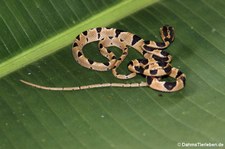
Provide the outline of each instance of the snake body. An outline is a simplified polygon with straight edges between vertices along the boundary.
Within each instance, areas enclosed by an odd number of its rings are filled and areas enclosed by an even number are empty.
[[[173,57],[163,49],[167,48],[174,40],[174,29],[167,25],[160,28],[160,32],[162,40],[162,42],[146,41],[134,34],[117,29],[111,28],[100,27],[91,29],[83,32],[77,36],[72,46],[72,52],[76,62],[85,67],[89,69],[100,71],[105,71],[112,70],[112,74],[119,79],[129,79],[134,77],[138,74],[144,75],[146,78],[146,82],[126,84],[120,83],[114,83],[96,84],[78,87],[57,88],[51,87],[47,87],[38,85],[28,82],[21,80],[25,84],[38,88],[50,90],[78,90],[92,88],[113,86],[118,87],[133,87],[148,86],[156,90],[166,92],[172,92],[177,91],[184,88],[185,84],[186,76],[179,69],[172,67],[170,63]],[[98,41],[98,47],[101,54],[109,60],[103,63],[94,61],[84,56],[83,50],[84,46],[92,42],[95,42]],[[128,67],[130,74],[118,74],[117,69],[127,56],[128,54],[128,47],[131,47],[137,50],[145,58],[141,59],[135,59],[129,62]],[[122,50],[122,54],[118,59],[115,54],[107,48],[112,46],[116,47]],[[164,77],[171,77],[177,80],[173,82],[164,81],[161,79]]]

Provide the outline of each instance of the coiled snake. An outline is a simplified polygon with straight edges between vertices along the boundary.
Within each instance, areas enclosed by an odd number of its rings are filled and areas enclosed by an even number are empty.
[[[43,89],[48,90],[79,90],[91,88],[106,87],[135,87],[148,86],[153,89],[164,92],[172,92],[177,91],[184,88],[185,84],[186,76],[178,68],[172,67],[170,63],[173,57],[163,49],[167,48],[174,40],[174,29],[168,25],[164,25],[160,30],[161,37],[163,42],[145,41],[137,35],[117,29],[100,27],[91,29],[83,32],[77,36],[72,46],[72,52],[75,59],[79,64],[89,69],[100,71],[105,71],[112,70],[112,74],[119,79],[129,79],[134,77],[138,74],[141,74],[145,76],[147,81],[139,83],[110,83],[96,84],[84,86],[74,87],[50,87],[42,86],[35,84],[23,80],[19,80],[26,84],[34,87]],[[104,63],[93,61],[85,56],[82,51],[84,46],[89,43],[99,41],[98,46],[101,54],[109,60]],[[133,60],[128,64],[128,68],[131,73],[126,75],[120,74],[117,71],[117,69],[124,60],[128,54],[128,47],[132,47],[142,54],[144,58],[142,59],[137,59]],[[107,48],[112,46],[117,47],[122,50],[122,55],[118,58],[116,58],[115,54]],[[171,77],[177,80],[173,82],[164,81],[161,79],[164,77]]]

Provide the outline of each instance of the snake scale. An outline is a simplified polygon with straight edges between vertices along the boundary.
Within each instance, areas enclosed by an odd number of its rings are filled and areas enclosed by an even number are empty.
[[[123,31],[118,29],[101,27],[91,29],[83,32],[77,36],[72,46],[72,52],[76,62],[85,67],[92,70],[105,71],[112,70],[112,74],[119,79],[130,79],[134,77],[138,74],[140,74],[146,77],[146,82],[136,83],[108,83],[88,85],[84,86],[72,87],[48,87],[35,84],[23,80],[19,80],[26,84],[34,87],[43,89],[48,90],[79,90],[92,88],[105,87],[137,87],[148,86],[153,89],[164,92],[172,92],[180,90],[185,87],[186,75],[178,69],[174,67],[172,67],[170,63],[173,57],[167,52],[165,50],[174,40],[174,29],[170,26],[166,25],[162,27],[161,26],[160,31],[162,42],[148,41],[144,40],[138,36],[129,32]],[[95,42],[99,40],[98,46],[99,50],[102,55],[108,59],[108,61],[103,63],[94,61],[84,56],[83,50],[84,46],[91,42]],[[127,56],[129,47],[136,49],[144,57],[141,59],[135,59],[129,62],[128,67],[130,73],[125,75],[117,73],[117,69]],[[115,54],[107,48],[112,46],[116,47],[122,50],[121,56],[117,59]],[[169,81],[164,81],[162,80],[167,77],[170,77],[176,79],[173,82]]]

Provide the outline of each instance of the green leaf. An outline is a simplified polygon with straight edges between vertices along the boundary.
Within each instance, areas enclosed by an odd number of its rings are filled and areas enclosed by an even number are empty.
[[[150,1],[144,0],[138,1],[129,0],[127,1],[123,1],[100,12],[96,14],[91,15],[85,20],[81,22],[77,23],[73,20],[66,21],[63,15],[63,11],[60,13],[58,9],[55,8],[57,4],[50,2],[52,9],[52,13],[56,13],[56,16],[62,24],[63,31],[59,30],[54,37],[45,38],[44,31],[41,31],[41,27],[36,22],[39,20],[34,20],[31,14],[29,8],[28,10],[25,8],[34,5],[27,3],[27,7],[25,3],[21,2],[21,6],[27,11],[28,18],[23,18],[17,21],[18,24],[21,25],[22,30],[24,30],[24,34],[27,35],[28,39],[32,42],[32,40],[29,34],[29,28],[27,32],[23,29],[28,26],[22,26],[22,21],[26,19],[31,19],[34,23],[38,29],[35,28],[36,34],[43,34],[44,40],[40,43],[34,44],[29,48],[24,48],[20,47],[22,52],[20,54],[14,55],[11,59],[9,55],[4,56],[3,54],[3,58],[9,58],[0,64],[0,78],[20,68],[25,65],[29,64],[43,57],[53,53],[62,48],[70,44],[74,39],[74,35],[78,35],[81,32],[89,28],[92,28],[100,25],[104,26],[115,22],[124,17],[135,12],[140,9],[145,7],[150,4],[157,0]],[[3,14],[2,18],[3,28],[5,24],[7,30],[8,29],[11,30],[10,26],[8,26],[8,22],[5,19]],[[70,12],[65,13],[65,17],[68,13],[72,13],[76,14],[76,12],[73,12],[72,9],[66,1],[64,9],[71,9]],[[20,44],[13,32],[11,33],[14,38],[16,43],[20,46]],[[3,47],[7,48],[7,42],[6,44],[3,38]],[[6,49],[6,51],[11,55],[10,49]],[[38,9],[40,4],[36,3],[36,6]],[[71,26],[74,22],[76,26]],[[8,4],[9,3],[5,3],[6,8]],[[18,18],[15,16],[15,20]],[[21,17],[26,17],[25,15]],[[60,3],[57,5],[61,5]],[[82,7],[82,3],[80,7]],[[126,9],[122,8],[126,7]],[[11,10],[9,7],[9,11]],[[54,26],[55,24],[51,25]],[[85,7],[85,2],[84,5]],[[10,39],[12,38],[7,38]]]
[[[225,48],[224,44],[225,38],[225,2],[221,0],[212,1],[208,0],[172,0],[168,1],[130,0],[123,1],[107,0],[84,0],[46,1],[42,0],[34,1],[23,0],[21,1],[9,0],[0,2],[0,95],[0,148],[57,148],[104,149],[114,148],[119,149],[180,148],[186,145],[208,145],[220,145],[225,144],[225,109],[225,87]],[[74,39],[80,32],[93,27],[102,26],[114,27],[134,33],[146,40],[160,41],[159,28],[165,24],[169,24],[175,28],[176,37],[174,42],[167,50],[173,57],[172,65],[183,71],[187,76],[187,85],[182,91],[171,93],[163,93],[155,91],[147,87],[139,88],[102,88],[78,91],[47,91],[26,86],[18,81],[22,79],[42,85],[55,87],[74,86],[111,82],[140,82],[146,80],[140,76],[130,80],[119,80],[114,77],[111,72],[99,72],[86,69],[75,62],[71,53],[71,46]],[[97,44],[89,44],[85,49],[85,55],[94,60],[104,61],[98,52]],[[130,49],[128,57],[118,71],[123,73],[127,71],[126,65],[129,60],[142,57],[134,49]],[[113,48],[116,54],[121,55],[120,50]],[[211,148],[205,146],[201,148]]]

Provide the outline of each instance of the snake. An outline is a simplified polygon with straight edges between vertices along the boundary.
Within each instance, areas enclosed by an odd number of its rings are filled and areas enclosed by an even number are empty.
[[[168,25],[165,25],[160,28],[160,33],[162,42],[158,42],[149,40],[145,40],[135,34],[118,29],[113,28],[101,27],[93,28],[85,31],[78,35],[72,45],[72,53],[74,58],[76,62],[82,66],[92,70],[101,71],[107,71],[111,70],[114,76],[119,79],[129,79],[134,78],[137,74],[141,74],[146,78],[146,82],[134,83],[104,83],[81,86],[73,87],[50,87],[39,85],[22,80],[19,81],[33,87],[42,89],[47,90],[80,90],[93,88],[108,87],[140,87],[147,86],[155,90],[163,92],[174,92],[180,90],[185,87],[186,75],[181,71],[177,68],[171,66],[172,56],[165,50],[174,40],[175,35],[174,32],[174,28]],[[109,60],[106,62],[100,62],[94,61],[86,57],[83,51],[84,47],[91,42],[97,42],[100,54]],[[129,47],[131,47],[138,51],[144,58],[131,60],[127,65],[130,72],[129,74],[118,74],[117,69],[127,56]],[[109,50],[109,47],[115,47],[119,48],[122,52],[121,56],[118,59],[113,52]],[[169,78],[174,78],[174,81],[165,81],[164,78]]]

